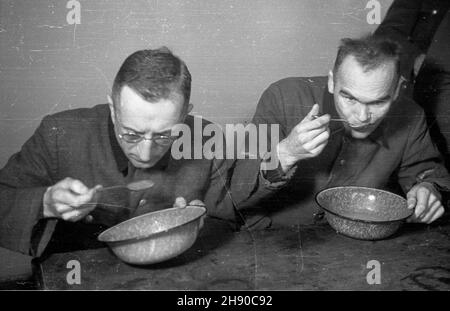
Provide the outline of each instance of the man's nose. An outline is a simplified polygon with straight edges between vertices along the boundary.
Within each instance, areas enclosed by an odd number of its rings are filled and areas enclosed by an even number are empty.
[[[360,103],[358,109],[357,115],[358,119],[361,123],[369,123],[370,121],[371,114],[370,114],[368,105]]]
[[[152,146],[153,142],[154,141],[145,139],[140,142],[139,141],[138,150],[138,154],[141,162],[146,162],[150,161],[152,153]]]

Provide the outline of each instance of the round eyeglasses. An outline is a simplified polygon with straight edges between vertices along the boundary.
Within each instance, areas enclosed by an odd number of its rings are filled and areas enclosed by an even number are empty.
[[[174,136],[157,135],[150,138],[148,138],[143,135],[132,133],[127,133],[123,134],[118,134],[119,137],[123,140],[128,143],[138,143],[144,140],[154,141],[157,144],[163,146],[167,146],[173,143],[173,141],[178,137]]]

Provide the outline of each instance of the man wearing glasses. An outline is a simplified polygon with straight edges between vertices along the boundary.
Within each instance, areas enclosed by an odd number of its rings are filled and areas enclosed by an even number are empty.
[[[26,142],[20,151],[11,157],[7,164],[0,172],[0,244],[8,248],[37,256],[41,254],[52,236],[52,245],[58,249],[90,247],[88,241],[107,226],[111,226],[128,218],[149,212],[174,206],[186,206],[187,202],[206,205],[208,216],[234,221],[234,211],[232,206],[219,203],[226,194],[224,189],[227,178],[227,168],[224,160],[213,160],[186,158],[174,160],[171,153],[171,146],[175,139],[172,135],[181,125],[188,126],[194,133],[194,117],[188,115],[192,108],[190,102],[191,76],[186,65],[166,48],[136,51],[125,60],[116,76],[108,103],[89,108],[65,111],[45,117],[33,136]],[[147,190],[130,193],[118,191],[110,195],[100,195],[99,191],[102,187],[125,184],[141,180],[151,180],[155,185]]]

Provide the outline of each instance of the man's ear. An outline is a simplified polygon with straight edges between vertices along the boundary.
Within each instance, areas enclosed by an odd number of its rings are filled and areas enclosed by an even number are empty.
[[[115,112],[114,105],[112,99],[110,95],[107,95],[107,100],[110,111],[111,117],[113,124],[115,124]]]
[[[395,101],[398,97],[399,96],[404,84],[406,83],[406,79],[401,75],[398,80],[398,83],[396,87],[393,100]]]
[[[193,107],[193,104],[189,103],[188,107],[187,108],[186,114],[188,114],[192,111]]]
[[[328,89],[329,93],[333,94],[334,92],[334,78],[332,70],[330,70],[328,74]]]
[[[182,122],[184,122],[188,114],[192,111],[193,107],[193,104],[189,103],[182,117],[182,119],[183,117]]]

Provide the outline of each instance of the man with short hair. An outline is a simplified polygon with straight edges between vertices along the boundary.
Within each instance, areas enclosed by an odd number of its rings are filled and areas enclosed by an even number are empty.
[[[96,235],[104,229],[136,215],[175,206],[185,207],[187,203],[206,205],[208,216],[234,221],[233,206],[220,203],[226,194],[225,187],[228,177],[228,169],[224,160],[195,159],[187,157],[174,159],[171,153],[171,146],[176,138],[172,136],[182,124],[192,131],[190,138],[195,136],[194,118],[189,113],[193,107],[190,103],[191,76],[186,65],[166,48],[136,51],[125,60],[116,76],[108,103],[89,108],[70,110],[45,117],[33,136],[25,143],[20,152],[13,155],[0,173],[0,244],[4,247],[37,256],[41,255],[50,239],[52,248],[57,250],[89,247],[94,245]],[[98,190],[106,186],[121,185],[140,180],[151,180],[154,184],[151,189],[130,193],[119,189],[101,194]],[[209,122],[203,121],[202,127]]]
[[[280,137],[277,148],[260,160],[237,161],[232,183],[240,185],[232,191],[235,201],[241,202],[238,207],[247,217],[247,226],[257,228],[279,225],[284,226],[313,223],[315,214],[320,212],[314,198],[319,191],[332,186],[361,186],[385,189],[406,195],[409,208],[415,209],[410,221],[430,223],[440,217],[444,211],[439,190],[450,190],[450,177],[442,163],[441,157],[430,138],[422,109],[413,102],[401,96],[400,92],[402,81],[399,71],[399,50],[397,44],[382,38],[368,36],[361,39],[344,39],[339,49],[334,67],[327,77],[289,78],[273,83],[262,95],[253,118],[255,124],[280,124]],[[279,169],[265,169],[265,163],[272,157],[279,157]]]

